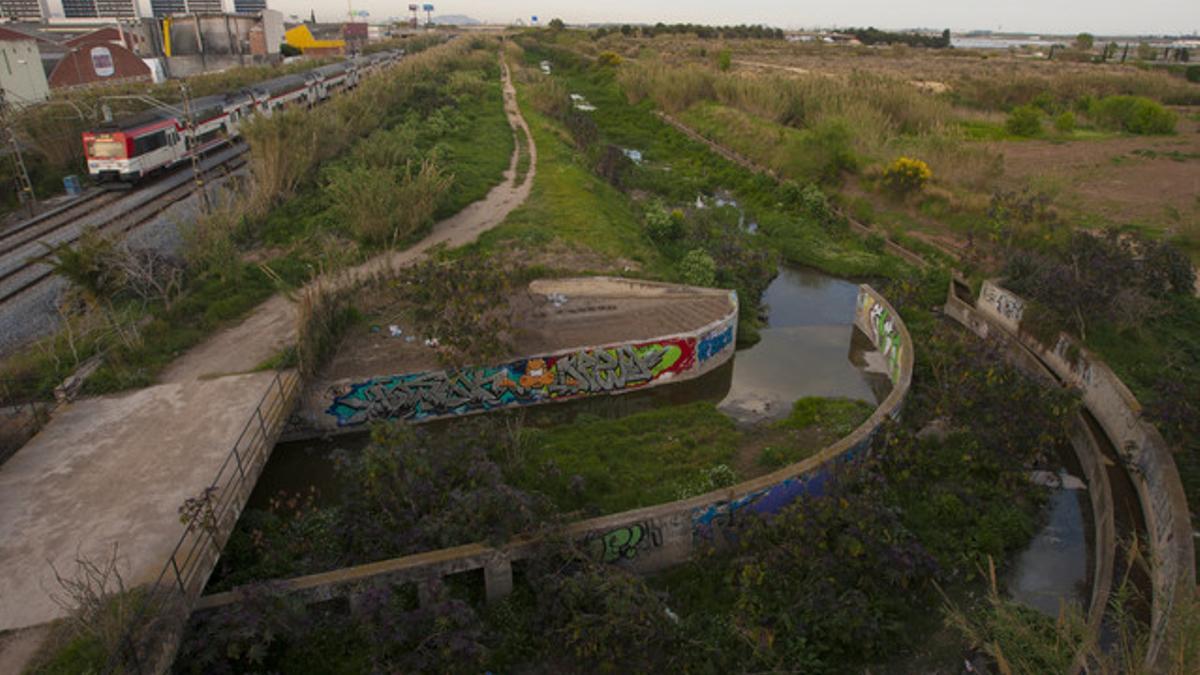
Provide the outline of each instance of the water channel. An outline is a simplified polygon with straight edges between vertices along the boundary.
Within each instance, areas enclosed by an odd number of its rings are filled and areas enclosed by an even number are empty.
[[[853,327],[858,285],[810,269],[783,267],[763,295],[768,318],[758,343],[738,351],[728,364],[695,380],[617,396],[588,398],[568,403],[528,408],[525,424],[544,426],[567,424],[580,415],[615,418],[663,406],[706,400],[740,424],[749,425],[786,417],[794,400],[807,396],[851,398],[877,404],[889,393],[890,381],[873,363],[880,362],[871,343]],[[1060,597],[1086,606],[1089,576],[1090,510],[1084,489],[1064,471],[1054,487],[1045,524],[1005,576],[1011,596],[1041,611],[1057,615]],[[266,508],[270,499],[281,491],[296,493],[316,488],[321,501],[334,499],[340,490],[333,468],[337,451],[356,451],[369,443],[369,432],[357,433],[278,444],[251,497],[248,508]],[[432,426],[454,424],[445,420]]]

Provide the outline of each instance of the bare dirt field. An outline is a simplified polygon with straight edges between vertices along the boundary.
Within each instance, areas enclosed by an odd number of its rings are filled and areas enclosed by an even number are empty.
[[[1133,137],[1063,143],[1048,141],[1026,141],[995,143],[990,147],[1004,157],[1004,174],[1000,183],[1009,189],[1027,186],[1048,192],[1060,206],[1084,216],[1092,216],[1105,223],[1161,226],[1169,230],[1195,223],[1200,216],[1200,124],[1187,115],[1181,115],[1177,135]]]

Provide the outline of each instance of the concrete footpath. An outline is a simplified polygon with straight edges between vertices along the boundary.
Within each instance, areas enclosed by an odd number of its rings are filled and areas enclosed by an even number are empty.
[[[59,408],[50,424],[0,468],[0,631],[26,627],[56,619],[66,614],[50,596],[62,593],[56,582],[52,565],[65,577],[75,576],[78,556],[104,562],[117,546],[118,566],[127,587],[155,580],[183,531],[177,508],[187,499],[196,496],[211,483],[260,400],[275,382],[274,372],[261,372],[186,383],[163,384],[131,393],[84,400]]]

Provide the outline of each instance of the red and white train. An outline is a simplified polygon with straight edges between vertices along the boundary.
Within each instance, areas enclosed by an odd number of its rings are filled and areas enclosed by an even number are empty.
[[[284,76],[256,84],[238,92],[195,99],[191,103],[192,117],[195,121],[194,143],[189,133],[186,116],[166,111],[152,110],[103,124],[81,135],[89,173],[94,182],[111,186],[129,186],[147,176],[190,159],[193,154],[202,154],[239,136],[239,125],[243,119],[256,115],[270,116],[277,110],[298,106],[311,107],[342,91],[354,88],[362,77],[403,57],[401,50],[351,59],[302,73]]]

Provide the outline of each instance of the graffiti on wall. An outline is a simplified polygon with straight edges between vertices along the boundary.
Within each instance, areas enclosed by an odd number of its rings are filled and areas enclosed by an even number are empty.
[[[753,514],[762,515],[777,513],[801,496],[820,496],[825,493],[826,485],[832,474],[832,466],[837,462],[852,461],[871,446],[873,434],[870,434],[848,449],[833,463],[825,463],[805,475],[790,477],[774,485],[748,493],[736,499],[720,501],[692,510],[692,531],[694,541],[713,541],[718,531],[733,524],[737,518]]]
[[[697,348],[697,358],[702,364],[722,352],[734,342],[734,325],[731,323],[721,328],[719,328],[702,337]]]
[[[1010,321],[1014,324],[1019,324],[1023,315],[1024,303],[1020,298],[990,283],[984,283],[980,297],[988,307],[994,310],[996,314]]]
[[[858,299],[860,314],[864,314],[869,318],[866,322],[871,331],[871,338],[876,347],[883,355],[888,365],[889,375],[893,383],[899,380],[901,368],[901,359],[903,347],[901,337],[890,311],[869,294],[860,291]]]
[[[600,534],[594,535],[586,540],[585,545],[595,559],[607,563],[636,559],[640,550],[662,547],[663,539],[661,529],[651,521],[645,521],[622,527]]]
[[[512,405],[528,405],[596,394],[617,393],[661,382],[691,370],[696,365],[697,343],[696,337],[685,337],[570,352],[556,355],[517,360],[501,366],[435,371],[373,379],[337,388],[331,393],[333,401],[325,413],[334,417],[339,427],[355,426],[382,419],[416,421],[434,417],[482,412]],[[731,347],[731,340],[717,349],[710,344],[707,359]]]

